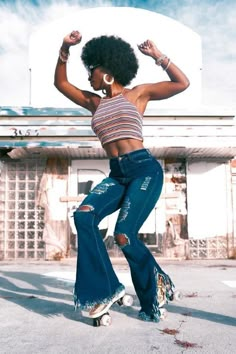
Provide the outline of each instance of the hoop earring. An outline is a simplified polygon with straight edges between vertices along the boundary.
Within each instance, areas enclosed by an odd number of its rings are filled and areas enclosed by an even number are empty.
[[[112,77],[111,81],[108,81],[106,77],[108,76],[108,74],[104,74],[103,77],[103,81],[108,85],[112,85],[114,82],[114,77]]]

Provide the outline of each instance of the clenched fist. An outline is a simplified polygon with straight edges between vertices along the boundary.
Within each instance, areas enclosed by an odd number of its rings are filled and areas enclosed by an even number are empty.
[[[63,45],[67,46],[68,47],[75,45],[81,42],[82,38],[82,36],[80,32],[78,31],[72,31],[71,33],[64,37],[63,41]]]

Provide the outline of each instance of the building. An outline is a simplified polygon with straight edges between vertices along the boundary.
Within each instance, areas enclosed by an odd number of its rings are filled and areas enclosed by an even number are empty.
[[[76,234],[73,223],[73,211],[90,189],[108,173],[108,161],[100,144],[90,128],[90,116],[86,111],[73,107],[66,107],[69,103],[63,99],[53,86],[52,75],[42,70],[47,64],[49,73],[53,70],[58,50],[53,50],[51,56],[40,56],[40,43],[49,46],[55,33],[58,37],[57,49],[69,20],[72,27],[79,16],[81,25],[87,36],[94,36],[93,29],[87,35],[86,18],[98,19],[103,15],[110,20],[103,25],[107,27],[118,13],[128,19],[119,34],[135,43],[138,39],[125,32],[131,21],[136,30],[136,36],[140,35],[140,21],[146,21],[145,36],[150,37],[158,27],[162,29],[160,40],[174,59],[185,67],[191,82],[191,88],[177,97],[149,107],[144,118],[144,133],[145,145],[161,163],[165,172],[165,183],[161,197],[153,211],[141,229],[139,235],[156,256],[192,258],[223,258],[235,256],[236,204],[236,130],[234,114],[207,107],[202,107],[200,103],[201,89],[201,42],[198,35],[184,26],[168,18],[145,10],[126,8],[99,8],[82,11],[66,21],[51,24],[32,35],[30,50],[30,70],[31,78],[30,107],[2,107],[0,113],[1,126],[0,135],[0,259],[57,259],[74,256],[77,247]],[[112,215],[101,222],[100,230],[111,256],[122,256],[121,252],[114,244],[112,234],[116,215]],[[153,68],[150,72],[142,71],[136,79],[136,83],[144,81],[144,76],[153,79]],[[146,58],[140,58],[142,68],[147,68]],[[50,34],[47,43],[43,40],[45,33]],[[171,44],[173,41],[180,50],[176,51]],[[77,65],[72,59],[70,71]],[[157,80],[162,78],[163,73],[157,72]],[[62,108],[43,108],[47,105],[57,107]],[[102,32],[107,28],[98,28]]]
[[[54,115],[45,117],[43,110],[24,112],[25,116],[7,116],[11,109],[5,109],[5,115],[1,117],[0,150],[1,154],[0,201],[0,251],[1,259],[21,258],[47,258],[71,255],[71,249],[76,248],[76,239],[71,217],[72,212],[92,186],[108,173],[108,161],[90,127],[90,117],[78,114],[78,110],[64,110],[59,117]],[[144,116],[144,133],[146,145],[161,163],[165,171],[165,183],[162,195],[153,212],[140,231],[140,236],[155,254],[170,257],[208,258],[217,257],[224,258],[232,255],[235,244],[236,176],[236,164],[233,158],[236,154],[236,133],[234,116],[182,116],[161,115],[163,116]],[[113,256],[120,256],[119,249],[113,247],[112,232],[115,215],[102,222],[101,229]]]

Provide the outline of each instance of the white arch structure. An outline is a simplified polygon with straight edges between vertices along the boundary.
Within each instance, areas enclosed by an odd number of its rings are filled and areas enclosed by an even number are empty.
[[[81,88],[91,90],[88,80],[87,73],[80,59],[81,49],[85,42],[92,38],[104,34],[120,36],[132,45],[138,57],[140,67],[137,76],[132,82],[132,86],[141,83],[158,81],[167,79],[167,75],[161,68],[156,66],[152,59],[141,54],[137,49],[137,45],[147,39],[153,40],[163,53],[167,54],[189,77],[191,85],[186,91],[170,99],[158,102],[149,103],[148,110],[157,112],[158,108],[174,109],[196,107],[201,103],[201,70],[202,64],[201,41],[200,36],[189,28],[178,22],[161,14],[142,9],[126,7],[99,7],[82,10],[41,27],[31,34],[29,50],[29,67],[31,75],[31,105],[38,107],[75,107],[75,105],[58,92],[53,84],[54,77],[54,70],[62,40],[65,35],[73,30],[78,29],[82,34],[83,38],[81,44],[71,48],[71,54],[68,65],[68,77],[72,83]]]

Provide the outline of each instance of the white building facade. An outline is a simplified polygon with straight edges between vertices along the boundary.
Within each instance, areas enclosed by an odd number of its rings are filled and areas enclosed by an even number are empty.
[[[108,160],[99,142],[90,129],[90,116],[73,116],[78,110],[64,110],[61,116],[1,116],[2,125],[0,141],[1,163],[0,192],[0,251],[1,259],[22,258],[40,258],[71,257],[76,251],[76,233],[73,223],[72,213],[92,187],[109,173]],[[140,230],[139,237],[143,240],[156,256],[194,258],[225,258],[234,256],[235,243],[236,183],[235,177],[236,133],[234,116],[144,116],[144,139],[145,145],[161,163],[165,172],[165,181],[161,197],[153,211]],[[112,215],[101,223],[100,227],[102,235],[111,255],[119,257],[123,255],[114,244],[113,231],[116,215]]]
[[[144,144],[161,163],[165,173],[165,181],[161,197],[148,219],[141,228],[138,236],[150,248],[154,255],[171,258],[226,258],[235,256],[236,204],[236,127],[234,114],[223,112],[217,108],[201,107],[201,81],[202,65],[201,42],[199,35],[176,21],[156,13],[145,10],[125,7],[103,7],[79,11],[69,18],[65,17],[38,30],[32,34],[29,53],[30,57],[29,71],[30,75],[30,107],[2,107],[0,113],[1,126],[0,131],[0,259],[57,259],[76,255],[77,239],[72,216],[74,210],[96,182],[108,174],[108,160],[90,126],[91,116],[85,111],[75,106],[58,92],[53,85],[53,74],[62,38],[78,26],[84,38],[80,46],[72,47],[68,70],[68,76],[75,85],[90,90],[87,74],[80,60],[81,46],[90,38],[104,34],[115,34],[125,39],[134,46],[141,67],[133,85],[166,79],[166,74],[147,57],[140,54],[136,46],[148,38],[154,40],[160,49],[170,57],[189,77],[191,84],[188,90],[170,99],[150,104],[144,117]],[[112,215],[100,224],[101,234],[111,256],[120,257],[123,253],[114,245],[113,232],[116,215]],[[117,15],[122,19],[123,26],[118,26]],[[93,21],[94,27],[88,26]]]

